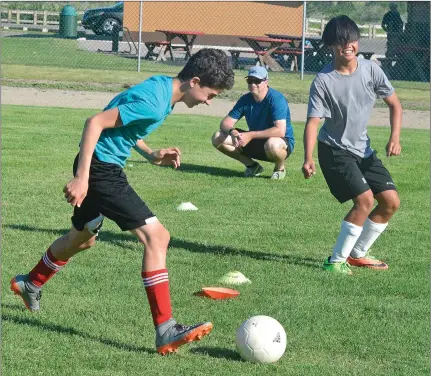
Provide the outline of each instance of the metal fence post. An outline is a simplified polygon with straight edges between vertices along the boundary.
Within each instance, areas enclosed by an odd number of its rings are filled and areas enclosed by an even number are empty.
[[[305,41],[306,21],[306,1],[304,0],[303,3],[303,17],[302,34],[302,38],[301,51],[302,55],[301,62],[301,80],[305,79],[304,78],[304,70],[305,50]]]
[[[139,12],[139,29],[138,34],[139,32],[138,39],[138,64],[137,71],[140,72],[141,66],[141,43],[142,35],[141,37],[142,31],[142,1],[140,1]]]

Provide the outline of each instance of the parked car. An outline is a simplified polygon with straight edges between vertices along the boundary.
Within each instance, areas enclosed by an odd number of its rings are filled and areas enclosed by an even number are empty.
[[[112,35],[113,31],[115,27],[121,28],[123,23],[124,2],[120,2],[111,7],[101,8],[95,8],[85,11],[82,20],[82,26],[86,29],[91,29],[95,34],[102,35]]]

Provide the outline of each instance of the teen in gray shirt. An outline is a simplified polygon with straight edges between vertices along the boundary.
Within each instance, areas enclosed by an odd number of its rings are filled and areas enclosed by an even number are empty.
[[[402,108],[393,88],[383,71],[373,62],[357,58],[360,34],[357,25],[348,16],[339,16],[330,20],[326,26],[323,35],[324,44],[332,49],[333,61],[317,75],[311,86],[306,126],[304,132],[304,157],[303,172],[306,180],[316,173],[312,153],[318,137],[318,154],[320,167],[332,194],[341,203],[352,200],[354,205],[342,222],[341,229],[331,256],[323,264],[324,270],[351,275],[350,265],[375,269],[388,269],[387,264],[367,255],[367,251],[386,227],[389,220],[398,208],[400,201],[395,186],[389,173],[371,147],[367,131],[368,121],[376,98],[383,98],[390,110],[391,135],[386,147],[387,156],[399,155],[401,151],[400,134],[402,115]],[[318,125],[322,117],[325,121],[317,137]],[[375,199],[379,203],[373,210]]]
[[[349,151],[361,157],[369,157],[373,151],[370,146],[370,142],[367,132],[367,126],[376,98],[386,98],[393,94],[394,90],[383,71],[373,61],[362,59],[357,59],[357,68],[351,75],[344,75],[340,73],[330,64],[323,68],[313,82],[310,91],[307,117],[316,118],[325,118],[325,122],[319,132],[318,141]]]

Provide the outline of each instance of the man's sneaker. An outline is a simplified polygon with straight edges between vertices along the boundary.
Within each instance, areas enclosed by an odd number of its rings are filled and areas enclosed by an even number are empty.
[[[367,256],[359,258],[348,257],[347,262],[352,266],[361,267],[365,267],[377,270],[386,270],[388,269],[388,265],[382,261],[379,260],[371,256]]]
[[[42,294],[41,289],[35,286],[33,287],[32,283],[28,279],[28,275],[17,275],[11,280],[10,285],[10,290],[21,297],[26,307],[31,311],[38,311],[40,308],[40,301]]]
[[[270,179],[273,180],[280,180],[285,178],[286,174],[285,170],[275,170],[272,175]]]
[[[330,257],[328,257],[325,261],[323,265],[324,270],[336,273],[348,275],[352,275],[353,274],[349,267],[349,264],[346,262],[339,262],[331,263],[330,261]]]
[[[263,167],[257,162],[254,163],[254,164],[246,168],[245,173],[245,177],[255,177],[259,176],[262,172],[263,171]]]
[[[192,326],[188,326],[179,324],[175,324],[168,329],[166,331],[162,336],[156,335],[156,344],[157,352],[162,355],[166,355],[167,353],[176,352],[180,346],[190,342],[200,340],[204,336],[210,333],[214,325],[210,322],[205,322]]]

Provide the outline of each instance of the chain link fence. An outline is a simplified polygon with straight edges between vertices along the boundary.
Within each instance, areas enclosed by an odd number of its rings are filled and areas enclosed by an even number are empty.
[[[110,2],[1,2],[2,65],[47,66],[51,67],[177,73],[191,55],[202,48],[211,47],[222,48],[231,58],[235,69],[244,70],[255,64],[265,65],[269,70],[283,72],[301,79],[301,72],[314,74],[332,59],[330,51],[323,46],[320,36],[326,23],[340,6],[340,2],[321,3],[329,10],[326,17],[318,18],[310,12],[320,4],[300,2],[145,2]],[[379,3],[378,8],[371,10],[368,3],[351,4],[351,14],[344,12],[357,22],[360,27],[362,35],[359,52],[360,58],[371,59],[381,66],[390,79],[415,82],[430,82],[430,2],[398,2],[396,9],[389,3]],[[364,14],[372,14],[371,21],[362,20]],[[67,4],[69,14],[64,11]]]

